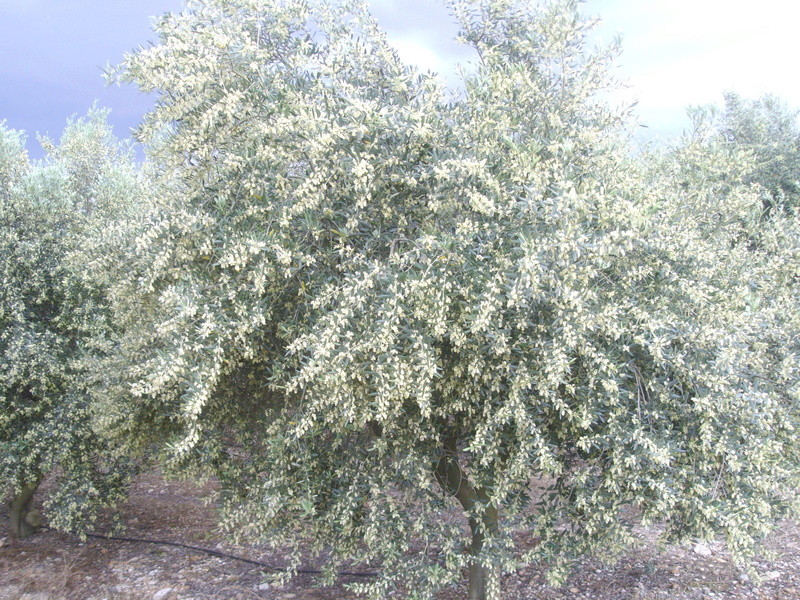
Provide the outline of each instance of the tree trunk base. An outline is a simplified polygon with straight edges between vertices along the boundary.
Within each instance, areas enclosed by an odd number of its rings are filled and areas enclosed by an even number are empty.
[[[41,523],[38,511],[32,509],[32,500],[35,492],[38,487],[38,483],[24,486],[16,496],[12,500],[9,507],[10,528],[12,536],[19,538],[24,538],[33,535],[40,527]]]
[[[476,563],[469,564],[469,581],[468,600],[487,600],[488,596],[488,576],[487,569],[481,565]]]

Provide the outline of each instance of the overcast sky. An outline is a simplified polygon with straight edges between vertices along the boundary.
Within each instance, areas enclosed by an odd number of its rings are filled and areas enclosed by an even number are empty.
[[[796,74],[800,53],[795,30],[800,19],[800,2],[789,0],[761,0],[752,3],[727,0],[587,0],[584,10],[603,19],[597,38],[608,39],[620,32],[624,45],[618,73],[629,82],[629,89],[617,98],[620,103],[638,99],[638,118],[654,133],[677,134],[685,125],[685,106],[721,101],[723,90],[734,90],[750,98],[773,92],[794,107],[800,107],[800,77]],[[101,77],[103,66],[119,62],[124,53],[152,39],[149,16],[180,9],[183,0],[0,0],[0,120],[5,119],[10,127],[28,131],[31,155],[42,155],[35,140],[36,131],[58,137],[68,116],[85,113],[96,98],[99,104],[112,109],[111,120],[119,137],[127,137],[152,102],[132,87],[106,87]],[[451,41],[456,29],[444,8],[435,0],[369,0],[375,14],[404,59],[444,74],[451,83],[456,63],[470,58],[470,52]]]

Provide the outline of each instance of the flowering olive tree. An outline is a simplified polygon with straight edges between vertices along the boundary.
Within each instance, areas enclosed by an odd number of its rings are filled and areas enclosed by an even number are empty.
[[[728,145],[750,152],[753,158],[753,165],[747,176],[748,181],[762,185],[768,194],[764,204],[769,211],[774,206],[800,206],[800,124],[797,111],[790,110],[778,98],[768,95],[754,101],[746,100],[733,93],[726,93],[724,110],[716,116],[715,134]]]
[[[763,310],[748,302],[751,260],[746,245],[728,243],[733,225],[709,236],[706,216],[731,209],[745,225],[755,208],[749,188],[735,191],[718,210],[713,192],[703,185],[686,193],[705,202],[701,223],[683,211],[684,189],[631,165],[620,131],[622,119],[601,101],[615,49],[590,49],[587,22],[569,0],[537,7],[512,0],[453,1],[450,6],[478,60],[461,93],[446,95],[435,78],[402,64],[359,1],[311,4],[298,0],[203,0],[157,22],[160,43],[128,56],[119,74],[160,98],[140,130],[157,173],[157,204],[139,231],[134,252],[110,281],[116,322],[123,333],[105,371],[109,391],[99,399],[100,425],[131,445],[159,438],[175,463],[210,469],[221,478],[231,530],[263,538],[289,552],[296,567],[301,550],[325,556],[330,580],[343,561],[380,562],[380,577],[353,587],[377,599],[396,589],[423,599],[469,570],[469,598],[499,597],[499,575],[529,561],[546,561],[557,579],[577,555],[614,552],[631,539],[621,511],[635,506],[646,521],[664,521],[669,539],[723,533],[732,549],[744,554],[788,507],[787,486],[798,484],[796,353],[765,341],[782,326],[777,309],[797,311],[788,294],[765,295]],[[539,543],[523,550],[516,548],[511,533],[525,526]],[[757,276],[778,290],[767,256]],[[465,516],[463,527],[446,517],[454,507]]]
[[[58,466],[58,479],[47,504],[51,526],[79,531],[91,525],[92,509],[112,500],[124,484],[124,474],[115,462],[102,458],[107,446],[95,435],[91,422],[90,377],[86,361],[95,354],[108,351],[109,326],[101,288],[93,282],[84,259],[87,242],[94,234],[99,241],[105,227],[127,202],[133,201],[142,188],[135,170],[111,135],[103,111],[94,110],[85,118],[70,122],[58,146],[43,140],[51,156],[42,164],[31,164],[27,159],[21,134],[0,126],[0,495],[11,494],[11,528],[14,535],[27,536],[40,524],[40,517],[31,508],[32,498],[42,478]]]

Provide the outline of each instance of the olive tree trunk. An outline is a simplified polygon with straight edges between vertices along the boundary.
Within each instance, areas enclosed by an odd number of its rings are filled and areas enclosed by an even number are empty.
[[[32,509],[32,499],[39,485],[38,480],[34,483],[25,485],[21,489],[18,494],[13,497],[9,507],[9,513],[11,534],[15,537],[20,538],[24,538],[29,536],[36,532],[40,525],[40,520],[37,512]]]
[[[499,575],[494,568],[483,560],[482,552],[487,535],[494,534],[498,528],[498,510],[491,503],[487,493],[483,490],[472,485],[458,463],[456,440],[454,437],[447,437],[444,444],[444,452],[436,464],[435,473],[437,480],[443,489],[458,500],[468,517],[471,533],[468,600],[487,600],[493,588],[499,587]]]

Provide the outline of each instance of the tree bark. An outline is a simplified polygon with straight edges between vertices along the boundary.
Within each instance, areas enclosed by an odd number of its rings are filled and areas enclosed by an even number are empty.
[[[492,586],[499,585],[498,575],[492,567],[481,562],[481,553],[485,539],[487,533],[496,533],[498,524],[497,511],[495,507],[487,505],[483,510],[480,518],[480,522],[472,518],[469,519],[472,536],[472,543],[470,549],[472,560],[469,570],[469,587],[468,600],[487,600],[490,594]]]
[[[468,516],[472,539],[470,549],[469,583],[468,600],[487,600],[495,586],[499,586],[499,578],[496,570],[484,562],[481,555],[487,535],[495,534],[498,529],[498,510],[490,501],[488,494],[482,489],[471,484],[458,463],[456,437],[447,437],[444,441],[444,452],[436,464],[435,473],[438,482],[445,491],[457,499]]]
[[[32,510],[32,499],[39,485],[38,480],[36,482],[23,486],[19,493],[13,497],[9,507],[9,513],[11,534],[15,537],[20,538],[25,538],[35,533],[39,529],[38,514]]]

